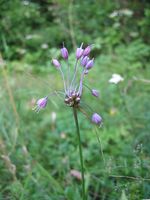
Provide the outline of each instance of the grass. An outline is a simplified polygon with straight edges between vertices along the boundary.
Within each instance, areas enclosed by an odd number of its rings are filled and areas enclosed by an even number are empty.
[[[30,72],[21,72],[19,67],[18,73],[16,70],[8,70],[7,74],[1,73],[0,86],[0,104],[1,108],[0,117],[0,152],[1,156],[0,165],[0,200],[25,200],[29,199],[36,200],[81,200],[81,181],[70,175],[70,169],[80,170],[80,163],[78,153],[78,146],[73,118],[73,114],[70,108],[66,107],[61,99],[55,97],[51,99],[46,109],[37,114],[32,111],[33,104],[37,98],[44,96],[55,88],[61,88],[61,82],[58,74],[52,69],[46,69],[47,73],[30,75]],[[103,127],[97,130],[100,138],[102,146],[98,142],[95,132],[95,129],[88,119],[81,113],[79,115],[79,123],[81,130],[81,136],[83,148],[83,154],[85,166],[85,183],[89,200],[108,199],[114,200],[117,199],[145,199],[150,197],[150,185],[149,168],[150,164],[149,155],[149,131],[150,109],[149,100],[150,96],[149,85],[149,61],[143,68],[141,60],[134,59],[126,61],[125,53],[129,53],[131,48],[122,47],[122,51],[117,49],[115,53],[97,55],[95,66],[89,74],[89,81],[85,80],[87,84],[100,90],[100,99],[97,99],[89,94],[84,94],[84,101],[102,115],[104,122]],[[108,81],[112,73],[120,73],[126,79],[118,85],[110,85]],[[7,66],[11,68],[17,64],[9,62]],[[105,161],[104,163],[101,152],[101,147],[103,150]],[[56,119],[51,118],[54,111],[56,114]],[[84,106],[85,111],[90,114],[89,110]],[[23,61],[17,65],[25,65]],[[8,81],[8,86],[6,83],[6,77]],[[120,52],[124,52],[121,56]]]

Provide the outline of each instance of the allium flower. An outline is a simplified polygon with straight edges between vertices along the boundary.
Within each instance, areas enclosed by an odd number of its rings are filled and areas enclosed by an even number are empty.
[[[91,90],[93,91],[91,91],[93,96],[98,97],[99,97],[99,91],[94,89]]]
[[[84,50],[83,52],[83,56],[88,56],[91,50],[91,46],[87,46]]]
[[[90,60],[89,60],[86,65],[86,69],[88,70],[92,68],[94,64],[94,59]]]
[[[83,83],[85,77],[89,72],[89,70],[93,67],[94,63],[94,59],[91,59],[88,57],[91,50],[91,46],[86,47],[85,50],[82,48],[83,44],[83,42],[80,47],[76,49],[76,59],[74,67],[73,73],[70,73],[72,68],[69,64],[68,57],[68,51],[66,47],[61,48],[61,54],[62,56],[65,60],[68,67],[67,71],[63,71],[63,67],[60,62],[56,59],[52,59],[52,63],[60,73],[61,75],[64,87],[64,91],[58,92],[55,91],[55,94],[59,94],[63,95],[64,101],[66,105],[75,108],[81,108],[81,104],[80,104],[82,100],[83,88],[85,85]],[[44,108],[47,104],[47,101],[50,95],[46,97],[38,100],[36,104],[37,104],[35,109],[37,112]],[[87,85],[86,87],[89,89],[93,96],[97,97],[99,96],[99,92],[94,89],[90,89]],[[77,76],[80,74],[80,75],[78,79]]]
[[[83,54],[83,50],[84,52],[83,48],[82,50],[83,42],[80,47],[81,48],[77,48],[76,52],[76,56],[77,60],[80,59]]]
[[[61,66],[58,60],[56,59],[54,59],[53,58],[52,63],[56,68],[60,68]]]
[[[92,115],[92,122],[98,125],[100,125],[102,122],[102,118],[99,114],[95,113]]]
[[[34,109],[36,112],[39,112],[40,110],[45,108],[47,104],[48,98],[49,97],[45,97],[40,99],[36,102],[36,105]]]
[[[122,81],[124,80],[124,78],[118,74],[113,74],[111,79],[109,79],[109,83],[112,83],[117,84]]]
[[[66,71],[64,73],[64,68],[63,67],[57,59],[53,59],[52,62],[56,69],[57,68],[61,75],[64,87],[64,91],[59,92],[55,91],[56,94],[61,93],[63,96],[64,101],[67,106],[72,107],[74,119],[75,122],[78,141],[79,149],[79,153],[81,168],[81,175],[80,173],[76,171],[72,171],[72,176],[79,177],[77,178],[82,180],[82,194],[83,200],[85,200],[87,195],[86,194],[85,186],[84,173],[84,167],[82,150],[82,146],[80,134],[80,129],[79,127],[77,110],[79,110],[84,114],[87,116],[87,114],[82,108],[82,104],[84,104],[82,101],[83,92],[83,88],[85,85],[96,98],[99,94],[97,90],[91,90],[87,85],[83,84],[84,79],[86,74],[87,75],[94,64],[94,59],[89,59],[88,54],[89,57],[90,49],[89,45],[85,50],[82,48],[83,44],[81,44],[81,45],[76,51],[76,58],[73,73],[70,73],[70,67],[72,70],[72,68],[69,63],[68,56],[68,52],[66,48],[64,46],[61,50],[62,57],[64,58],[68,67]],[[40,99],[37,101],[35,109],[37,112],[42,109],[46,107],[48,98],[51,94],[50,93],[47,97]],[[99,125],[102,123],[102,118],[99,114],[95,113],[92,116],[91,120],[94,124]],[[92,109],[89,106],[85,104],[88,108]]]
[[[64,59],[67,60],[68,58],[68,52],[67,48],[63,47],[61,50],[61,54]]]
[[[81,59],[81,66],[85,67],[89,60],[89,57],[87,56],[83,57]]]

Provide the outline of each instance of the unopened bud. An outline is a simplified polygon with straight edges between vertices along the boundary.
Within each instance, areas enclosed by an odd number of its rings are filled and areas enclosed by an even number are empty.
[[[67,60],[68,58],[68,52],[67,48],[63,47],[61,50],[61,54],[64,59]]]
[[[102,117],[96,113],[95,112],[92,116],[92,122],[98,125],[100,125],[102,122]]]
[[[60,68],[61,66],[61,65],[57,59],[53,59],[52,62],[52,63],[56,68]]]
[[[84,50],[82,49],[82,45],[84,44],[81,44],[80,48],[77,48],[76,52],[76,56],[77,60],[81,58],[82,55]]]
[[[92,47],[88,46],[84,49],[83,53],[83,57],[84,56],[90,55],[89,54],[91,50],[91,48]]]
[[[99,97],[99,91],[94,89],[91,90],[93,91],[91,91],[93,96],[98,97]]]
[[[81,61],[81,66],[84,66],[82,67],[86,66],[87,62],[88,64],[89,58],[90,57],[86,56],[82,58]]]
[[[88,70],[92,68],[94,64],[94,59],[91,60],[90,59],[86,65],[86,69]]]

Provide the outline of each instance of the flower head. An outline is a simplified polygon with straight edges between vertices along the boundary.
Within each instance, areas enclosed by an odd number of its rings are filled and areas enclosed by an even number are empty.
[[[52,63],[56,68],[60,68],[61,66],[58,60],[56,59],[52,59]]]
[[[81,57],[82,57],[83,53],[84,50],[82,48],[83,42],[80,47],[81,48],[77,48],[76,53],[76,57],[78,61]]]
[[[92,68],[94,64],[94,57],[93,59],[88,61],[86,65],[86,69],[88,70]]]
[[[90,69],[94,66],[94,59],[90,59],[89,56],[91,49],[90,45],[86,47],[85,50],[82,48],[83,44],[83,42],[80,47],[76,49],[76,53],[75,58],[76,56],[73,72],[74,73],[70,73],[72,69],[68,60],[68,51],[65,47],[61,48],[61,54],[63,58],[64,58],[66,62],[67,69],[65,72],[63,67],[60,62],[56,59],[52,59],[52,63],[55,67],[59,71],[62,78],[64,89],[64,91],[55,91],[54,93],[47,95],[47,97],[42,98],[37,101],[36,104],[35,110],[38,112],[42,109],[46,107],[49,96],[55,93],[57,96],[58,94],[63,96],[64,102],[67,106],[75,108],[81,108],[83,104],[81,104],[83,91],[83,88],[86,87],[89,89],[93,96],[97,97],[100,95],[99,94],[98,90],[92,89],[90,89],[87,85],[83,84],[85,76],[89,74]],[[100,116],[96,113],[92,115],[92,122],[96,124],[100,124],[102,120]],[[80,69],[79,66],[83,66]]]
[[[84,50],[83,52],[83,56],[88,56],[91,50],[91,46],[87,46]]]
[[[112,83],[117,84],[125,79],[120,75],[118,74],[112,74],[112,76],[110,80],[109,78],[109,83]]]
[[[63,47],[61,50],[61,54],[64,59],[67,60],[68,58],[68,52],[67,48]]]
[[[100,125],[102,122],[102,118],[99,114],[95,113],[92,115],[92,122],[98,125]]]
[[[45,97],[40,99],[36,102],[36,105],[34,109],[36,112],[39,112],[40,110],[45,108],[47,104],[48,98],[49,97]]]
[[[87,56],[83,57],[81,59],[81,66],[85,67],[89,60],[89,57]]]
[[[91,91],[93,96],[98,97],[99,97],[99,91],[94,89],[91,90],[93,91]]]

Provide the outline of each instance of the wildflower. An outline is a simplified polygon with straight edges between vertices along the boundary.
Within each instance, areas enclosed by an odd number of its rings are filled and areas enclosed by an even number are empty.
[[[82,43],[79,49],[78,47],[76,51],[76,57],[78,61],[81,57],[82,57],[83,53],[84,50],[82,49],[83,43]]]
[[[124,78],[118,74],[112,74],[112,78],[110,80],[109,78],[109,83],[112,83],[117,84],[122,81],[124,80]]]
[[[82,56],[81,62],[81,66],[85,67],[89,60],[89,57],[87,56],[83,57]]]
[[[70,172],[70,175],[74,177],[78,180],[82,180],[81,172],[80,172],[76,170],[72,169]]]
[[[25,0],[21,3],[23,3],[23,5],[28,6],[29,5],[29,1]]]
[[[90,59],[86,56],[90,53],[90,47],[87,47],[84,51],[82,48],[83,44],[81,44],[80,48],[77,48],[76,53],[76,59],[74,67],[74,72],[71,77],[70,74],[70,66],[68,60],[68,52],[66,48],[64,46],[61,50],[62,57],[65,59],[68,67],[66,73],[63,72],[63,68],[60,63],[57,59],[53,59],[52,61],[53,65],[57,68],[61,75],[63,82],[64,87],[64,91],[63,92],[57,91],[62,94],[64,99],[65,104],[70,107],[72,107],[77,133],[79,148],[79,153],[81,168],[81,174],[79,171],[73,170],[71,171],[71,175],[82,181],[82,193],[83,199],[86,199],[85,187],[84,172],[84,167],[82,151],[82,146],[81,142],[80,131],[78,123],[78,120],[77,109],[80,109],[86,116],[86,113],[82,111],[82,103],[81,105],[84,84],[83,83],[85,75],[88,74],[89,70],[93,67],[94,63],[94,59],[88,60]],[[42,109],[46,107],[49,95],[46,97],[38,100],[35,109],[37,112]],[[102,123],[102,119],[100,115],[96,113],[93,113],[91,121],[97,125],[99,125]],[[78,71],[79,65],[83,66],[82,68],[82,72],[80,73],[79,82],[77,80]],[[95,97],[98,97],[98,91],[96,90],[92,90],[88,87]]]
[[[55,123],[57,115],[56,116],[56,112],[52,112],[51,115],[51,119],[53,123]]]
[[[26,40],[30,40],[35,36],[30,34],[28,36],[27,34],[25,38]]]
[[[94,64],[94,57],[91,61],[90,59],[86,65],[86,69],[88,70],[92,68]]]
[[[70,66],[68,60],[68,52],[67,48],[63,46],[61,50],[61,54],[62,56],[65,60],[68,67],[66,72],[64,72],[60,62],[56,59],[52,59],[52,63],[60,73],[61,75],[64,87],[64,91],[55,91],[56,96],[57,94],[62,95],[65,104],[70,107],[76,108],[80,108],[81,104],[80,103],[82,99],[83,89],[84,86],[88,88],[92,94],[94,96],[98,98],[99,94],[98,90],[92,89],[90,89],[87,85],[83,84],[85,76],[89,73],[89,71],[94,65],[94,58],[92,59],[89,58],[89,54],[91,50],[91,46],[87,46],[84,51],[82,47],[82,43],[80,47],[76,49],[76,59],[74,67],[74,74],[70,73]],[[36,104],[35,110],[38,112],[42,109],[46,107],[48,99],[51,94],[48,95],[48,96],[38,100]],[[79,78],[77,79],[78,72],[79,70],[79,66],[83,67]],[[101,117],[100,120],[97,116],[96,120],[97,120],[95,123],[99,124],[99,119],[101,122]],[[94,119],[91,121],[95,120],[95,118],[91,118]],[[79,79],[79,82],[76,81]]]
[[[52,63],[56,68],[60,68],[61,66],[58,60],[56,59],[54,59],[53,58]]]
[[[49,47],[47,43],[43,43],[41,46],[42,49],[47,49]]]
[[[68,51],[64,46],[61,50],[62,57],[66,60],[68,59]]]
[[[34,109],[36,112],[39,112],[40,110],[45,108],[47,104],[48,97],[46,97],[39,99],[36,103],[36,105]]]
[[[91,48],[92,47],[88,46],[84,49],[83,54],[83,56],[88,56],[91,50]]]
[[[60,135],[60,136],[62,139],[66,139],[67,136],[66,135],[63,131]]]
[[[102,122],[102,117],[96,113],[95,112],[92,116],[92,122],[98,125],[100,125]]]
[[[91,90],[93,91],[91,91],[93,96],[98,97],[99,97],[99,91],[98,91],[94,89]]]

